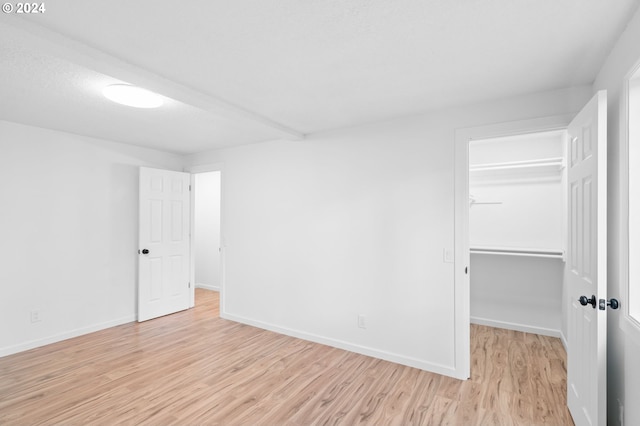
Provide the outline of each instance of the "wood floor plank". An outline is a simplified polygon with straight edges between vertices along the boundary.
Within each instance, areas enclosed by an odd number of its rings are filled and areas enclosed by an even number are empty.
[[[126,324],[10,356],[0,358],[0,425],[43,424],[88,425],[121,424],[127,425],[190,424],[217,425],[344,425],[360,424],[383,425],[573,425],[566,405],[566,355],[560,339],[475,325],[471,327],[471,379],[463,381],[254,328],[219,318],[219,293],[196,289],[196,308],[142,323]]]

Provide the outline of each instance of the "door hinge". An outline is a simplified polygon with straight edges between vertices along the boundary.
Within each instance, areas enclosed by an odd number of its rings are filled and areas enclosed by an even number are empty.
[[[191,288],[190,281],[188,284],[188,288]]]
[[[191,191],[192,187],[191,189],[191,185],[189,185],[189,191]]]

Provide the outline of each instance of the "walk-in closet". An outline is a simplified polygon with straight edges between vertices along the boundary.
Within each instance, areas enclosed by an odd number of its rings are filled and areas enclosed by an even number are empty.
[[[546,132],[472,141],[469,145],[469,238],[471,258],[471,320],[475,323],[555,336],[560,336],[562,317],[562,302],[566,228],[566,208],[565,131]]]

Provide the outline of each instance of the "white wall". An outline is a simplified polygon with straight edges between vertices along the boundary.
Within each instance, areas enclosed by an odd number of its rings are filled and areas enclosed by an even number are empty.
[[[561,259],[477,254],[471,254],[470,280],[471,312],[472,322],[492,326],[559,337],[562,324],[562,298],[564,263]]]
[[[304,141],[273,141],[193,156],[187,161],[194,165],[224,162],[223,201],[226,281],[222,290],[222,316],[248,323],[450,375],[454,364],[453,306],[453,264],[443,262],[443,248],[454,249],[454,131],[458,128],[575,112],[588,100],[591,88],[583,87],[488,103],[309,136]],[[367,329],[357,327],[357,314],[366,315]]]
[[[620,115],[622,80],[640,58],[640,10],[638,10],[617,43],[602,68],[594,84],[594,90],[608,89],[608,171],[608,231],[609,235],[608,248],[608,298],[620,298],[622,293],[620,289],[620,212],[621,195],[620,190],[620,166],[623,159],[620,155],[620,127],[622,122]],[[609,313],[608,330],[608,410],[609,424],[618,424],[618,399],[625,405],[625,425],[635,425],[640,424],[640,383],[640,362],[640,347],[620,329],[620,311]]]
[[[0,192],[2,199],[0,218],[2,233],[0,240],[0,356],[103,328],[134,320],[136,312],[138,218],[138,165],[182,170],[182,158],[156,151],[0,121]],[[41,321],[31,324],[30,310],[40,310]]]
[[[195,277],[196,287],[219,290],[220,280],[220,171],[195,174],[195,210],[194,215],[195,219],[194,230],[195,252]]]
[[[628,115],[631,119],[629,123],[629,134],[628,159],[630,166],[628,171],[628,175],[629,186],[628,190],[629,194],[635,194],[630,197],[628,206],[629,214],[629,218],[634,218],[628,221],[629,243],[628,254],[629,259],[640,259],[640,224],[637,219],[640,215],[640,198],[637,196],[640,192],[640,153],[640,68],[635,74],[634,78],[629,83],[629,105]],[[636,319],[640,320],[640,286],[630,286],[628,297],[628,311],[630,316]],[[631,262],[629,266],[629,280],[637,283],[640,279],[640,264],[637,262]]]
[[[471,247],[498,247],[563,250],[565,243],[564,226],[565,216],[563,170],[559,167],[536,167],[493,170],[474,170],[474,166],[486,164],[539,160],[564,157],[564,133],[559,131],[473,141],[469,145],[469,162],[470,166],[469,191],[477,203],[471,203],[469,211],[469,242]],[[482,204],[482,202],[497,202],[501,204]]]

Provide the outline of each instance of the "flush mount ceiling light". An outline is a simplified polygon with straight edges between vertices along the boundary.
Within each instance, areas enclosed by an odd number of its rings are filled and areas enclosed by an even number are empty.
[[[116,84],[105,87],[103,90],[103,95],[110,100],[117,103],[138,108],[157,108],[163,104],[163,100],[162,96],[142,88],[125,84]]]

